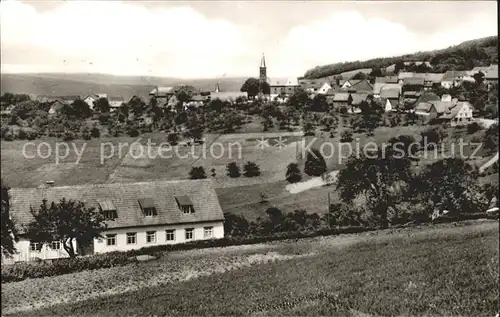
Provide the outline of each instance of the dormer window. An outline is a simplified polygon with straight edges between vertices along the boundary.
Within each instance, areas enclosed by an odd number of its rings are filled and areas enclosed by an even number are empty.
[[[101,200],[103,201],[98,201],[99,207],[103,215],[106,220],[113,220],[117,218],[117,209],[114,203],[110,200]]]
[[[139,204],[144,215],[144,216],[148,217],[152,217],[156,215],[156,210],[154,205],[154,201],[150,198],[143,198],[138,200]]]
[[[178,206],[181,211],[185,214],[188,214],[196,212],[194,210],[193,204],[191,200],[188,196],[176,196],[175,198]]]

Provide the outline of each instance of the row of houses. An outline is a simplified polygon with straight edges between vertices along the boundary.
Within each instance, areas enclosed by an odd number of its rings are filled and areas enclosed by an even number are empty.
[[[62,241],[52,241],[43,245],[29,240],[23,228],[33,220],[32,208],[37,209],[45,199],[49,204],[58,202],[63,198],[81,201],[88,207],[93,207],[100,211],[106,219],[106,229],[102,230],[101,237],[90,242],[90,248],[85,249],[74,242],[74,248],[81,254],[89,254],[131,250],[154,246],[183,243],[196,240],[218,239],[224,237],[224,217],[212,180],[176,180],[133,183],[119,183],[70,186],[59,186],[47,185],[36,188],[13,188],[9,191],[10,197],[10,217],[17,226],[19,241],[15,244],[17,251],[12,258],[2,257],[3,264],[39,259],[46,260],[68,257],[67,253],[63,250]]]

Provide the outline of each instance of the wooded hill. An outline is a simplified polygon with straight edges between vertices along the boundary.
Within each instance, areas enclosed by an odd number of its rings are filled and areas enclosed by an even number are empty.
[[[460,44],[443,49],[437,50],[413,53],[395,57],[377,58],[365,61],[358,61],[330,64],[313,68],[306,71],[304,78],[312,79],[321,78],[359,69],[368,68],[384,68],[402,61],[406,62],[421,61],[429,61],[433,66],[433,72],[444,72],[448,70],[462,70],[471,69],[477,66],[487,66],[491,64],[498,64],[498,36],[488,37],[466,41]]]

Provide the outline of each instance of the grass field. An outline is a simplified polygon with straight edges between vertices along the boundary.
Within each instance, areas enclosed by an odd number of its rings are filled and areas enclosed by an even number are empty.
[[[366,316],[394,315],[443,316],[494,316],[498,311],[499,297],[498,266],[499,246],[498,221],[484,220],[410,228],[387,230],[362,234],[315,238],[245,246],[173,252],[157,260],[128,266],[11,283],[2,285],[2,315],[7,316],[54,316],[79,315],[83,316],[210,315],[293,316],[305,315]]]

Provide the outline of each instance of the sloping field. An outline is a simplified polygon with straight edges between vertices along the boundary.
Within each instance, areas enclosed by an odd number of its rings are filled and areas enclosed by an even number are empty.
[[[499,292],[498,273],[498,221],[473,221],[469,222],[380,231],[362,234],[315,238],[245,246],[173,252],[157,260],[127,266],[24,281],[2,285],[2,314],[6,316],[44,316],[65,315],[98,316],[193,315],[251,315],[255,316],[314,315],[370,316],[390,315],[493,316],[497,313]]]

